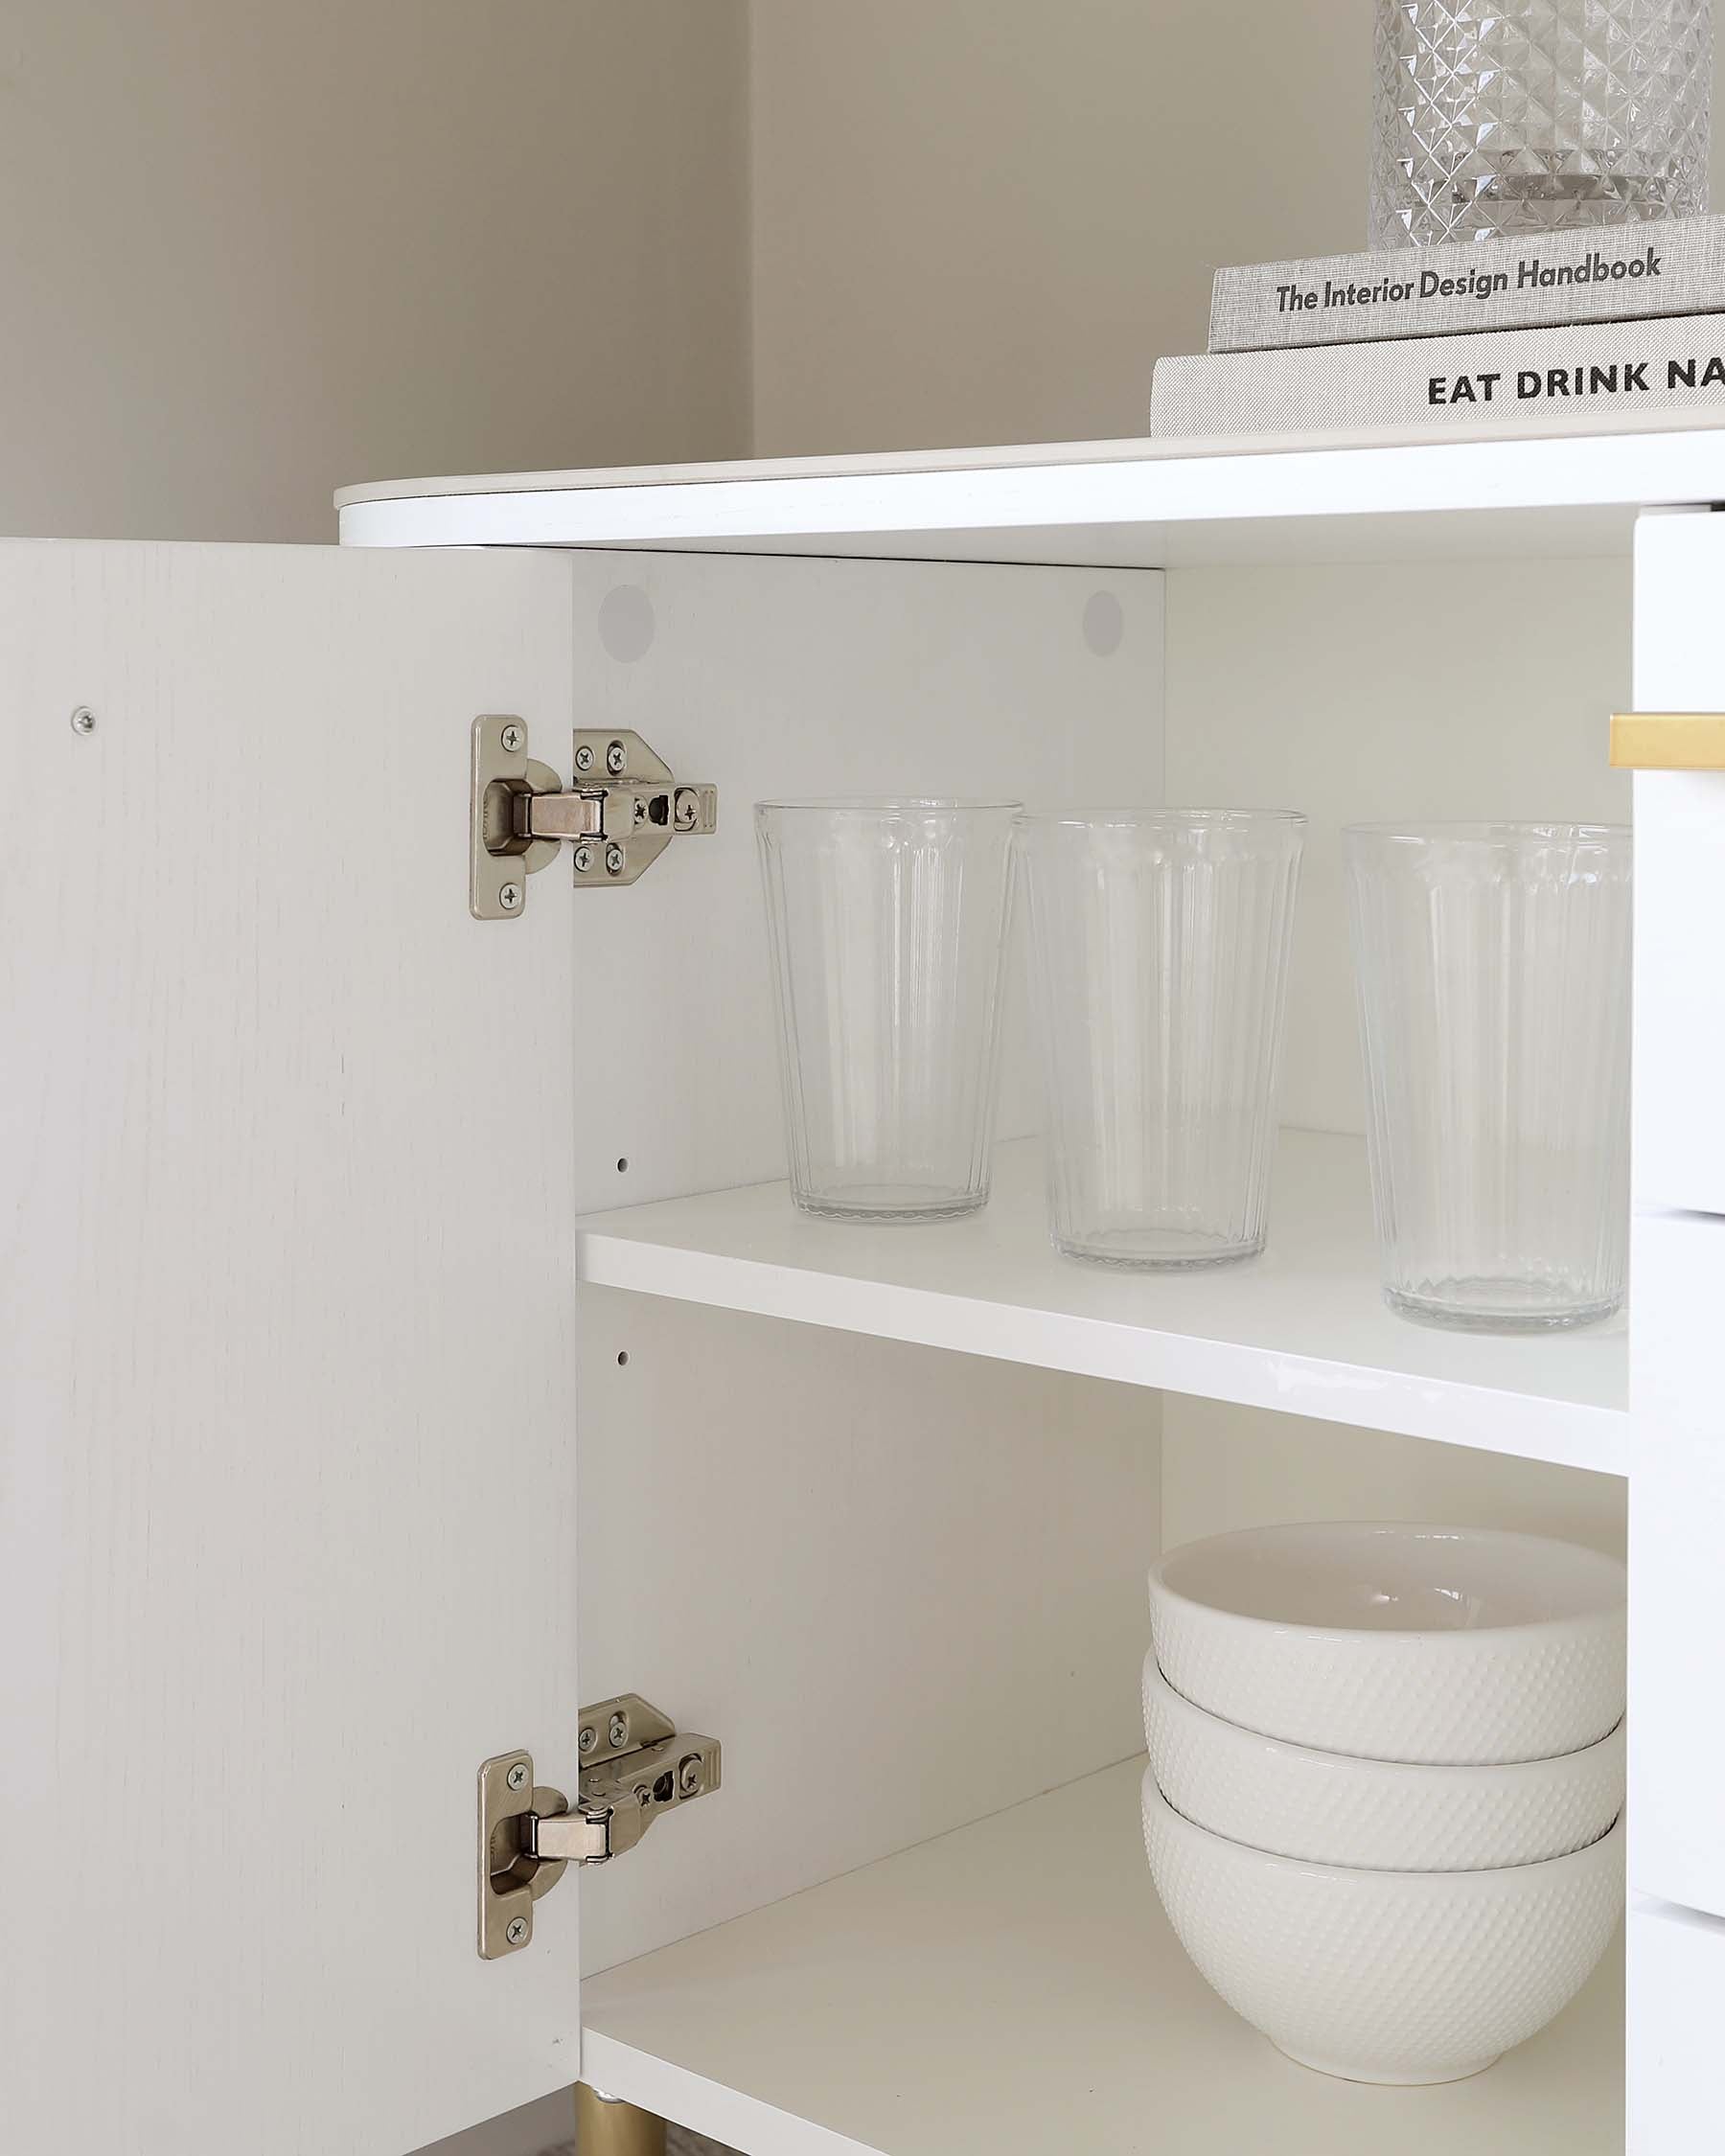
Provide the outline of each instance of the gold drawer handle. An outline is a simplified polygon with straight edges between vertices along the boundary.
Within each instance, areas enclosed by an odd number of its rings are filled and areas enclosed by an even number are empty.
[[[1685,771],[1725,770],[1725,713],[1632,713],[1612,715],[1610,726],[1610,766],[1616,768]]]

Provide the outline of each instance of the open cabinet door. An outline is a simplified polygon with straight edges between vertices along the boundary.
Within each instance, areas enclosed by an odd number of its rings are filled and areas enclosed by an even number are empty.
[[[0,2115],[6,2147],[101,2156],[392,2156],[575,2079],[579,2030],[575,1887],[541,1904],[530,1945],[491,1962],[477,1956],[476,1774],[489,1755],[531,1751],[541,1779],[570,1789],[575,1751],[571,892],[545,876],[519,919],[478,923],[468,912],[468,761],[474,715],[518,710],[544,741],[565,740],[571,712],[569,570],[556,558],[189,546],[10,544],[0,547]]]

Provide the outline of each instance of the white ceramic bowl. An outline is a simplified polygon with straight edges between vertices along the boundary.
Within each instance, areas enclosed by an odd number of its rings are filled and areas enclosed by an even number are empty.
[[[1347,1523],[1275,1525],[1191,1542],[1166,1554],[1149,1574],[1154,1653],[1174,1690],[1226,1721],[1288,1742],[1350,1755],[1432,1764],[1492,1764],[1557,1756],[1597,1744],[1624,1715],[1625,1571],[1619,1561],[1577,1546],[1526,1534],[1465,1527]]]
[[[1360,1869],[1421,1871],[1467,1871],[1538,1863],[1584,1846],[1608,1831],[1624,1806],[1625,1749],[1622,1726],[1594,1746],[1554,1758],[1502,1765],[1418,1765],[1364,1758],[1286,1744],[1228,1723],[1186,1701],[1165,1682],[1151,1652],[1143,1664],[1142,1700],[1146,1741],[1156,1780],[1171,1808],[1213,1834],[1285,1857]]]
[[[1171,1809],[1147,1769],[1141,1790],[1145,1842],[1153,1878],[1170,1922],[1199,1972],[1230,2006],[1297,2062],[1349,2080],[1406,2085],[1456,2080],[1480,2072],[1546,2025],[1575,1995],[1600,1959],[1621,1915],[1624,1895],[1622,1824],[1584,1849],[1543,1863],[1503,1869],[1447,1873],[1375,1871],[1309,1865],[1253,1849],[1204,1831]]]

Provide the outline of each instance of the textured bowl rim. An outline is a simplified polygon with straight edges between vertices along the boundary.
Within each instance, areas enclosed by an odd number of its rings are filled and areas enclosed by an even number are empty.
[[[1342,1753],[1279,1738],[1228,1720],[1180,1692],[1162,1670],[1153,1646],[1144,1657],[1143,1686],[1160,1691],[1177,1711],[1236,1734],[1254,1746],[1289,1759],[1317,1762],[1321,1767],[1373,1771],[1399,1777],[1442,1778],[1476,1777],[1482,1774],[1534,1779],[1537,1771],[1585,1761],[1601,1755],[1608,1748],[1622,1752],[1626,1742],[1626,1718],[1621,1718],[1611,1731],[1592,1743],[1568,1752],[1524,1760],[1475,1763],[1410,1761]]]
[[[1202,1616],[1260,1634],[1282,1633],[1339,1641],[1417,1642],[1433,1651],[1460,1651],[1472,1642],[1531,1638],[1542,1633],[1571,1632],[1619,1620],[1626,1610],[1627,1571],[1622,1561],[1584,1545],[1524,1531],[1426,1522],[1330,1521],[1278,1523],[1193,1539],[1161,1554],[1149,1570],[1148,1584],[1153,1609],[1158,1594]],[[1216,1546],[1276,1534],[1334,1529],[1460,1537],[1505,1545],[1519,1544],[1564,1550],[1606,1569],[1622,1587],[1613,1599],[1569,1616],[1467,1628],[1361,1627],[1258,1617],[1187,1594],[1167,1582],[1166,1568],[1172,1560]]]
[[[1154,1767],[1147,1765],[1140,1782],[1140,1811],[1145,1814],[1158,1809],[1178,1829],[1271,1869],[1326,1879],[1412,1886],[1414,1891],[1463,1892],[1476,1883],[1532,1877],[1549,1878],[1558,1867],[1584,1868],[1600,1864],[1610,1845],[1622,1843],[1625,1815],[1622,1810],[1603,1834],[1574,1851],[1526,1864],[1467,1870],[1438,1871],[1344,1867],[1279,1855],[1219,1834],[1193,1822],[1170,1803],[1156,1781]]]

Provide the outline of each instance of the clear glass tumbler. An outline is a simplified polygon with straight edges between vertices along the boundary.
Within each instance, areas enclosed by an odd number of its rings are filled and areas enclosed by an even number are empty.
[[[1623,1299],[1627,1239],[1631,839],[1624,827],[1485,823],[1347,829],[1344,843],[1368,1095],[1368,1140],[1385,1294],[1392,1306],[1413,1319],[1472,1330],[1538,1331],[1579,1325],[1611,1315]]]
[[[987,1203],[1000,1026],[1000,1000],[1017,803],[885,798],[762,803],[756,809],[780,1029],[781,1070],[793,1199],[803,1211],[839,1218],[908,1222],[961,1216]]]
[[[1264,1243],[1291,924],[1305,818],[1298,814],[1162,809],[1025,815],[1018,837],[1029,915],[1033,1002],[1044,1049],[1051,1234],[1069,1255],[1126,1268],[1153,1269],[1223,1263],[1255,1254]]]

